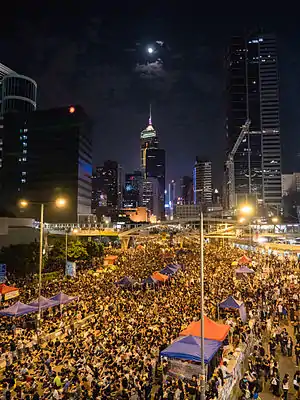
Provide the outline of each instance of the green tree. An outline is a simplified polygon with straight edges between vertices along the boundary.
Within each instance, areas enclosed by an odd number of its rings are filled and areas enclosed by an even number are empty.
[[[96,257],[99,258],[103,256],[104,252],[103,246],[102,243],[99,243],[93,240],[86,242],[86,250],[88,254],[88,259],[91,260]]]
[[[76,241],[70,241],[68,244],[68,260],[73,261],[83,261],[88,259],[88,253],[85,244],[78,240],[74,240]]]
[[[0,252],[0,263],[6,264],[9,272],[14,274],[18,276],[23,276],[27,274],[34,273],[38,272],[38,263],[39,245],[37,242],[33,242],[29,244],[23,244],[11,245],[7,247],[3,247]]]

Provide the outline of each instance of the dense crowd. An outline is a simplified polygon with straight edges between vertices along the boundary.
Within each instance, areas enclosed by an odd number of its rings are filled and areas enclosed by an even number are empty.
[[[64,307],[62,311],[57,307],[43,312],[42,335],[60,328],[63,332],[52,341],[39,342],[34,329],[16,329],[32,319],[32,315],[11,321],[7,318],[1,318],[2,325],[6,328],[0,335],[2,352],[5,356],[5,367],[2,372],[3,399],[150,399],[152,395],[157,399],[196,399],[199,395],[199,383],[196,376],[190,381],[166,377],[165,365],[159,358],[160,351],[169,345],[190,322],[200,318],[199,250],[192,247],[188,252],[180,254],[172,249],[162,249],[161,243],[150,241],[145,246],[120,252],[116,268],[95,273],[79,271],[76,278],[55,280],[45,284],[42,293],[46,298],[61,291],[72,296],[79,296],[79,300]],[[291,336],[282,332],[280,321],[286,319],[292,320],[296,337],[299,343],[299,267],[297,261],[285,259],[281,260],[274,256],[255,255],[255,276],[240,280],[236,279],[232,262],[242,255],[240,249],[207,245],[205,251],[205,313],[215,320],[218,315],[217,304],[231,294],[245,302],[250,317],[256,317],[255,333],[262,342],[264,334],[268,329],[271,338],[268,352],[259,358],[258,354],[263,346],[257,345],[250,358],[249,370],[239,385],[243,398],[254,398],[261,388],[257,383],[261,377],[262,366],[269,362],[271,367],[265,377],[271,384],[278,375],[274,366],[277,357],[271,345],[281,346],[281,351],[294,356],[297,346]],[[118,288],[114,282],[124,276],[131,276],[140,281],[160,269],[170,260],[185,265],[168,284],[153,288],[137,287],[131,290]],[[229,375],[225,362],[215,373],[207,386],[207,399],[217,398],[219,388]],[[231,326],[231,336],[237,347],[244,338],[250,326],[241,323],[240,319],[235,315],[230,317],[228,322]],[[37,287],[27,280],[16,282],[21,289],[21,300],[27,302],[37,297]],[[87,321],[81,327],[76,324],[87,317]],[[281,389],[286,382],[284,377],[278,384]],[[11,328],[9,334],[7,328],[9,323]],[[298,343],[298,364],[300,355]]]

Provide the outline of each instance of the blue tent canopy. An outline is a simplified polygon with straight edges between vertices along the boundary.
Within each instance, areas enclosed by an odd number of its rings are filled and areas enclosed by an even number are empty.
[[[69,296],[65,294],[62,292],[61,292],[56,295],[50,298],[50,300],[55,301],[60,305],[67,304],[75,300],[78,300],[78,298],[77,296],[73,297],[74,296]]]
[[[134,284],[134,280],[131,278],[126,276],[119,280],[120,281],[115,282],[116,285],[123,286],[130,286]]]
[[[233,296],[229,296],[229,297],[220,303],[219,304],[219,308],[238,309],[239,311],[241,320],[245,323],[247,319],[247,315],[245,306],[243,302],[241,301],[236,300]]]
[[[171,276],[175,274],[177,271],[177,269],[175,267],[167,266],[161,270],[160,273],[166,275],[171,275]]]
[[[16,302],[15,304],[0,311],[0,315],[7,316],[16,317],[24,315],[30,313],[36,312],[38,311],[37,307],[33,307],[29,305],[25,304],[21,302]]]
[[[228,308],[239,309],[243,304],[243,302],[235,300],[233,296],[229,296],[229,297],[220,303],[219,302],[219,307],[222,308]]]
[[[40,299],[41,309],[44,309],[52,307],[59,305],[59,302],[57,301],[51,300],[46,298],[42,296],[41,297]],[[38,308],[39,304],[39,300],[38,298],[30,303],[29,302],[29,306],[36,307]]]
[[[178,359],[197,362],[201,362],[201,338],[194,336],[189,335],[173,343],[163,351],[161,352],[161,356]],[[212,359],[222,345],[222,342],[216,341],[214,340],[204,339],[204,360],[206,364]]]
[[[154,278],[151,276],[147,278],[148,279],[143,280],[143,284],[156,284],[158,281]]]

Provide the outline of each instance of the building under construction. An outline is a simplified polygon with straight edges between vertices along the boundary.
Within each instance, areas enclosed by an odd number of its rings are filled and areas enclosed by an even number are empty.
[[[259,204],[279,209],[281,205],[281,157],[279,107],[279,87],[276,40],[274,36],[258,33],[240,37],[233,38],[226,56],[227,80],[227,157],[224,187],[227,208],[233,209],[240,203],[252,198]]]

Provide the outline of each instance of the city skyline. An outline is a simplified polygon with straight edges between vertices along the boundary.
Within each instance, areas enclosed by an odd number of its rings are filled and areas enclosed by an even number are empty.
[[[222,21],[202,16],[197,19],[185,14],[180,19],[173,8],[167,11],[164,7],[148,13],[138,10],[127,22],[107,10],[108,5],[102,10],[93,7],[93,19],[90,9],[66,19],[67,10],[61,6],[58,13],[53,5],[53,10],[39,8],[40,20],[51,25],[51,35],[45,32],[36,35],[38,27],[31,23],[30,9],[22,9],[5,20],[6,38],[0,41],[2,60],[4,64],[31,77],[37,81],[39,89],[38,107],[43,108],[76,103],[82,104],[94,121],[94,164],[100,164],[106,159],[117,159],[129,172],[138,166],[138,133],[143,129],[148,110],[148,103],[152,103],[156,124],[159,128],[162,146],[168,153],[168,180],[175,179],[179,181],[180,176],[191,174],[192,162],[196,154],[212,160],[214,181],[220,186],[222,179],[225,143],[224,69],[223,55],[232,34],[244,32],[244,26],[264,26],[268,32],[276,32],[279,39],[279,51],[281,86],[281,119],[283,142],[283,171],[298,170],[297,148],[300,144],[294,128],[297,120],[296,98],[299,79],[294,72],[300,63],[300,57],[294,50],[297,40],[297,29],[292,20],[287,29],[275,15],[270,23],[262,10],[260,19],[251,13],[241,20],[229,16]],[[18,13],[22,11],[22,38],[12,32],[18,22]],[[145,50],[148,44],[154,45],[155,54],[163,63],[150,59]],[[177,24],[185,33],[185,41],[179,33],[169,30],[172,24]],[[124,153],[124,141],[134,156]],[[54,23],[62,18],[64,25]],[[151,61],[150,66],[145,65],[145,61]]]

